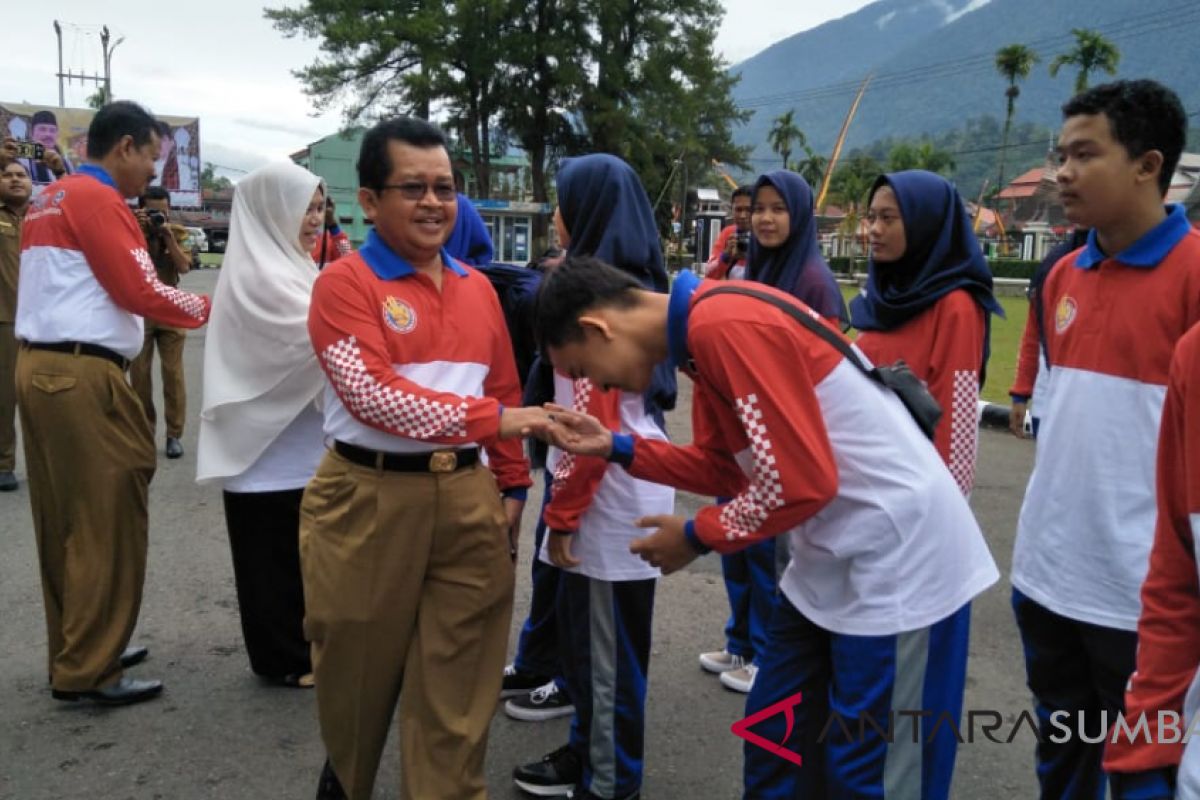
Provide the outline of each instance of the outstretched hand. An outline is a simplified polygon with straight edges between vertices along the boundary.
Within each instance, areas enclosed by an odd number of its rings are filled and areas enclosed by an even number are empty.
[[[545,438],[551,443],[565,451],[580,455],[596,456],[606,458],[612,453],[612,432],[597,419],[591,415],[575,412],[554,404],[546,404],[545,408],[551,425],[544,430]]]

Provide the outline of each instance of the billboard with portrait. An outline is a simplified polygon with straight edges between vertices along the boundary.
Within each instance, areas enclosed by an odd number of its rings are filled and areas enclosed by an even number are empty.
[[[86,160],[87,130],[96,111],[89,109],[62,108],[0,102],[0,137],[11,137],[21,141],[31,141],[56,149],[62,156],[69,173]],[[157,164],[155,185],[162,185],[170,191],[172,207],[197,207],[201,206],[200,175],[201,167],[198,117],[158,116],[162,146],[161,157]],[[25,161],[33,179],[35,193],[54,179],[44,164]]]

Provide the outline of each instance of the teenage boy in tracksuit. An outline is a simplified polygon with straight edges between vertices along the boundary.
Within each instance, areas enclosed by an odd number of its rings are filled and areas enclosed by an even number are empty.
[[[767,649],[746,709],[750,715],[783,703],[791,713],[776,713],[755,724],[751,732],[790,751],[792,759],[751,744],[745,748],[746,798],[897,796],[948,798],[957,741],[949,725],[933,721],[961,715],[971,599],[997,579],[997,571],[969,508],[945,465],[896,396],[866,377],[831,346],[779,309],[757,298],[709,293],[720,285],[685,272],[676,278],[669,297],[645,291],[626,275],[588,259],[570,259],[547,278],[539,296],[539,331],[545,351],[560,372],[631,392],[646,389],[656,364],[666,360],[692,377],[694,442],[688,447],[612,432],[595,418],[558,408],[548,434],[570,452],[602,456],[622,465],[630,475],[710,496],[732,496],[730,503],[705,507],[692,520],[670,515],[647,516],[639,524],[656,531],[630,545],[634,553],[670,574],[710,549],[728,553],[787,531],[793,560],[779,582],[782,596],[770,628]],[[863,738],[833,733],[818,741],[833,708],[856,730],[860,713],[886,722],[891,711],[928,711],[915,742],[911,726],[896,734],[892,745],[870,731]],[[820,316],[789,295],[764,286],[756,288],[819,320]]]
[[[1186,117],[1177,95],[1153,81],[1122,81],[1092,88],[1065,104],[1057,181],[1067,218],[1076,225],[1093,228],[1084,247],[1063,258],[1048,274],[1041,292],[1046,359],[1053,384],[1038,433],[1036,459],[1020,515],[1012,567],[1013,605],[1025,652],[1027,677],[1044,731],[1035,753],[1042,797],[1068,800],[1103,796],[1102,743],[1087,744],[1080,735],[1059,742],[1050,716],[1072,730],[1096,730],[1105,711],[1110,722],[1122,707],[1125,687],[1135,662],[1140,589],[1146,574],[1155,523],[1155,448],[1170,362],[1177,341],[1200,317],[1200,233],[1193,231],[1181,206],[1164,207],[1163,200],[1185,141]]]

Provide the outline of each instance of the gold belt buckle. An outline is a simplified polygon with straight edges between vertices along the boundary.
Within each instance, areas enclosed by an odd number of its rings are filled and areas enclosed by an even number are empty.
[[[449,473],[457,470],[457,452],[452,451],[436,451],[431,454],[429,464],[429,471],[433,473]]]

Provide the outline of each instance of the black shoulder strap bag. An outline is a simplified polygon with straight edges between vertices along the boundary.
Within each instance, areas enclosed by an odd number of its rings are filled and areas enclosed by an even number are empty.
[[[933,439],[936,426],[943,413],[941,407],[923,383],[902,360],[888,366],[867,367],[852,348],[838,335],[794,305],[776,296],[747,287],[726,285],[713,288],[697,299],[697,303],[717,294],[736,294],[752,297],[768,303],[778,308],[829,344],[871,380],[890,389],[897,395],[921,430],[929,439]]]

